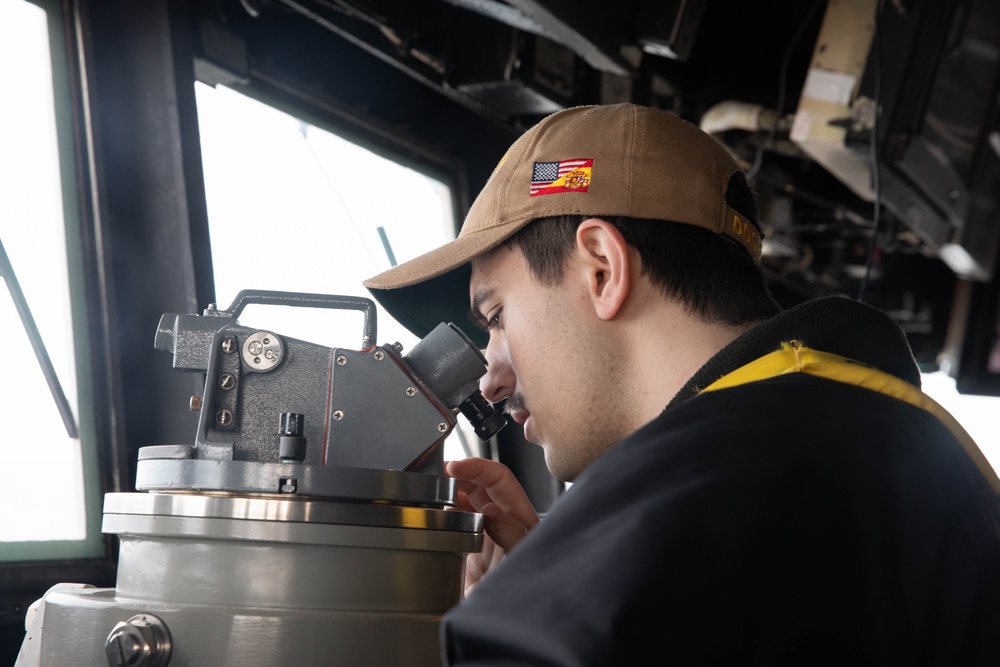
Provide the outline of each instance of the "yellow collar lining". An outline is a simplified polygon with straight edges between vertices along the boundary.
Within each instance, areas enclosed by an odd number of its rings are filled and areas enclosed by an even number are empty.
[[[782,343],[780,349],[759,358],[727,374],[704,389],[701,393],[724,389],[792,373],[805,373],[865,388],[903,401],[926,411],[941,421],[957,440],[996,494],[1000,497],[1000,479],[973,439],[950,413],[912,384],[892,375],[842,356],[811,349],[794,340]]]

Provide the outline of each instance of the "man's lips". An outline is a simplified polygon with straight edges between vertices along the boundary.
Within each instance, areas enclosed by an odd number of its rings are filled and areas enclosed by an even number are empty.
[[[519,424],[523,425],[531,414],[526,409],[515,409],[509,412],[512,419]]]
[[[503,411],[510,415],[513,420],[519,424],[523,425],[530,415],[529,411],[526,409],[524,397],[519,391],[514,391],[504,400]]]

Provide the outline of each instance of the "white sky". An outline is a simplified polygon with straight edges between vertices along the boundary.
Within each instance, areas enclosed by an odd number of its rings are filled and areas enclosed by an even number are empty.
[[[922,375],[923,391],[950,412],[974,439],[995,470],[1000,474],[1000,430],[998,418],[1000,411],[1000,397],[991,397],[959,394],[955,387],[955,381],[942,372]]]
[[[226,307],[241,289],[269,289],[371,297],[361,284],[362,280],[391,267],[376,228],[383,226],[398,263],[432,249],[455,236],[449,189],[443,184],[266,105],[224,87],[214,88],[198,83],[196,88],[217,297],[220,307]],[[337,313],[321,312],[317,316],[334,327],[323,331],[316,343],[333,346],[357,346],[360,342],[360,317],[341,324]],[[380,309],[378,343],[400,341],[409,347],[417,340]]]

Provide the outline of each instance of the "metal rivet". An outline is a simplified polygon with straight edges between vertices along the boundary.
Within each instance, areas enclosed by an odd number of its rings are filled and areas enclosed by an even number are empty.
[[[414,387],[410,386],[405,389],[405,394],[410,397],[414,396],[416,393],[416,391]]]
[[[224,390],[230,390],[236,386],[236,380],[234,375],[230,373],[224,373],[219,379],[219,386]]]
[[[373,354],[373,358],[377,361],[381,361],[384,359],[385,355],[384,351],[380,350],[376,350]]]
[[[233,414],[228,410],[220,410],[216,416],[216,422],[221,426],[227,426],[231,424],[233,420]]]
[[[438,431],[443,433],[447,431],[448,429],[448,425],[444,422],[440,422],[437,426]]]
[[[232,338],[226,338],[222,343],[222,350],[228,354],[234,352],[236,349],[236,341]]]
[[[203,398],[200,396],[195,395],[190,398],[189,402],[189,406],[190,410],[196,412],[201,410]]]
[[[343,411],[339,410],[337,410],[333,412],[333,419],[338,421],[343,419],[344,415]]]
[[[346,356],[344,355],[339,355],[336,359],[336,363],[341,366],[346,365],[348,361]]]

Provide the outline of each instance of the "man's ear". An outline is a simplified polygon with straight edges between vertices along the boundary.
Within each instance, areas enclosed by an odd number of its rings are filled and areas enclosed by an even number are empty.
[[[618,228],[606,221],[599,218],[590,218],[579,224],[576,234],[576,253],[582,275],[587,284],[588,295],[598,317],[604,320],[610,320],[617,315],[623,304],[631,286],[631,257],[628,245]]]

